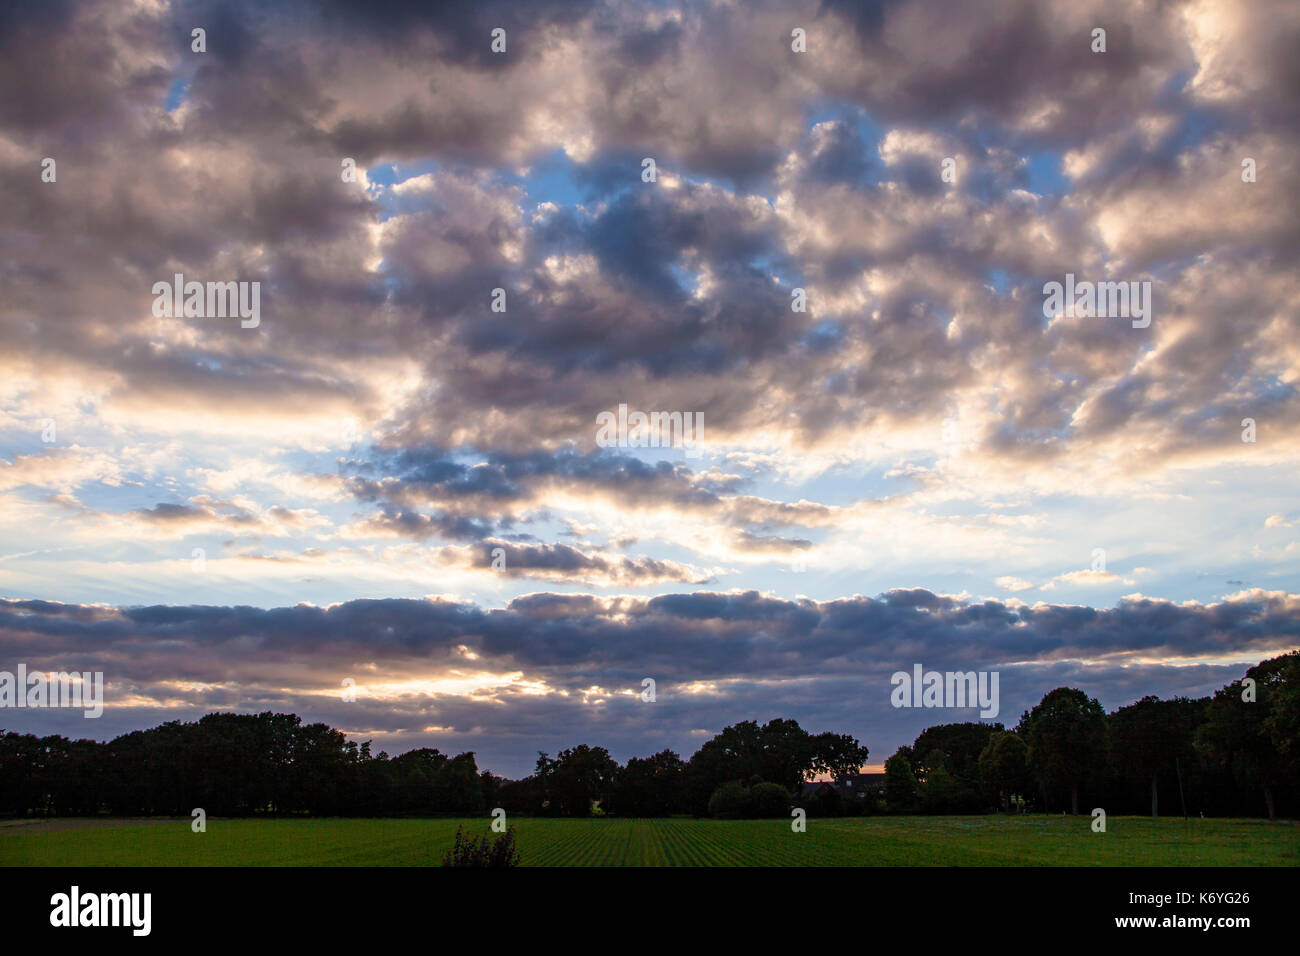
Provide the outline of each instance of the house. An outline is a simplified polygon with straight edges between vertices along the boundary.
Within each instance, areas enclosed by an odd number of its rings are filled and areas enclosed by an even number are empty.
[[[841,796],[847,799],[864,799],[870,796],[878,796],[883,795],[886,775],[882,773],[860,773],[839,778],[835,785]]]
[[[819,781],[807,782],[802,785],[799,796],[804,801],[822,799],[833,793],[838,794],[843,799],[863,800],[869,797],[883,795],[885,778],[885,773],[859,773],[839,778],[835,781]]]
[[[801,802],[821,799],[835,792],[837,788],[829,781],[804,782],[799,795]]]

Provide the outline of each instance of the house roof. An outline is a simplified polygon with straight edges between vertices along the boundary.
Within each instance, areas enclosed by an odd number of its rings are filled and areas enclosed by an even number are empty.
[[[812,782],[806,782],[802,785],[800,793],[801,798],[807,798],[813,796],[822,791],[823,788],[829,787],[834,789],[833,784],[829,781],[814,781]]]

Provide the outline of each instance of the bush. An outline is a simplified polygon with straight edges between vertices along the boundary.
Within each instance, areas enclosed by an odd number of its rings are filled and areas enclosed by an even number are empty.
[[[790,794],[778,784],[769,782],[759,782],[749,790],[752,816],[759,818],[787,817],[790,813],[791,803]]]
[[[816,817],[833,817],[843,815],[845,811],[845,805],[857,802],[852,799],[845,801],[836,789],[828,789],[824,792],[817,794],[807,799],[803,804],[809,816]]]
[[[744,819],[752,816],[752,801],[751,792],[739,781],[731,781],[717,788],[709,799],[708,811],[711,816],[727,819]]]
[[[492,841],[485,835],[476,840],[463,834],[462,828],[458,826],[453,847],[445,855],[442,863],[442,867],[473,868],[505,868],[519,865],[520,854],[516,845],[514,828],[510,827],[505,833],[500,834]]]
[[[744,819],[784,817],[790,813],[791,801],[789,793],[780,785],[759,780],[749,787],[738,781],[732,781],[724,784],[715,790],[709,800],[708,811],[711,816],[727,819]]]

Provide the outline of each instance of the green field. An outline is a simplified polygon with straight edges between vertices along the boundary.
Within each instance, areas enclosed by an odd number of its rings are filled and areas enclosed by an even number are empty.
[[[809,820],[806,833],[794,833],[785,821],[562,819],[514,819],[523,865],[643,865],[700,866],[919,865],[1294,866],[1300,863],[1300,828],[1295,823],[1240,820],[1110,818],[1106,834],[1092,833],[1089,817],[1031,816],[1027,817],[892,817]],[[24,832],[22,826],[0,828],[0,865],[386,866],[437,866],[459,823],[476,832],[486,832],[488,820],[427,819],[209,820],[207,833],[193,834],[187,820],[107,827],[95,826],[51,832]]]

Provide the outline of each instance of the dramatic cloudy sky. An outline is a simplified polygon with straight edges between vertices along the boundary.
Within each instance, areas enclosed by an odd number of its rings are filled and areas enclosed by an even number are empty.
[[[602,743],[620,759],[670,746],[685,755],[728,722],[784,716],[862,738],[876,765],[925,726],[975,714],[891,709],[889,673],[904,668],[998,670],[1006,722],[1058,684],[1079,686],[1114,708],[1148,693],[1203,695],[1300,641],[1300,336],[1300,7],[1293,0],[886,2],[190,3],[50,0],[0,11],[0,666],[104,671],[108,704],[97,722],[63,710],[0,712],[6,729],[100,737],[214,710],[293,710],[396,753],[417,746],[475,750],[483,767],[520,776],[539,750]],[[1044,315],[1043,284],[1065,277],[1152,283],[1152,322]],[[260,281],[261,320],[155,317],[153,284],[179,273],[194,281]],[[618,406],[702,415],[699,449],[600,447],[595,420]],[[640,700],[643,677],[658,681],[655,703]]]

